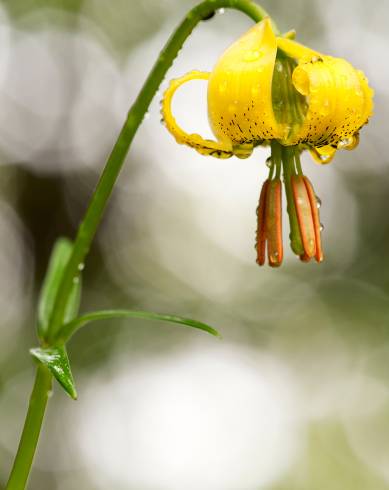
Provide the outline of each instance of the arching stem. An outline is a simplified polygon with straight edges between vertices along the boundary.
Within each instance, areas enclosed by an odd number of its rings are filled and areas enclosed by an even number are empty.
[[[48,346],[53,343],[63,323],[66,306],[72,289],[73,280],[77,280],[80,270],[80,264],[84,263],[97,230],[116,181],[123,165],[132,141],[148,109],[151,102],[166,74],[184,43],[198,23],[211,18],[218,9],[227,8],[234,9],[246,14],[255,22],[261,21],[267,14],[260,6],[250,0],[205,0],[192,9],[184,18],[165,45],[129,112],[126,120],[100,177],[76,236],[72,253],[64,274],[56,297],[53,311],[45,341]],[[25,424],[17,453],[7,486],[5,490],[23,490],[26,484],[35,452],[47,402],[48,392],[48,387],[51,382],[51,374],[44,368],[38,365],[35,383],[31,397]],[[278,30],[273,22],[274,31],[278,34]]]

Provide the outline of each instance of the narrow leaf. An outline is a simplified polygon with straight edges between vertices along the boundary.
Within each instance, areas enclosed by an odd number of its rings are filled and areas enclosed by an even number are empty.
[[[69,360],[66,349],[67,348],[63,345],[51,348],[38,348],[30,349],[31,355],[47,366],[53,375],[69,396],[75,400],[77,398],[77,394],[74,381],[71,370]]]
[[[194,320],[178,316],[166,315],[146,311],[124,310],[99,310],[101,311],[91,312],[77,318],[62,326],[60,334],[60,341],[65,342],[79,329],[89,323],[94,321],[118,318],[135,318],[147,320],[154,320],[173,323],[183,326],[187,326],[199,329],[207,332],[215,336],[220,336],[216,330],[207,324]]]
[[[38,336],[43,339],[45,338],[54,306],[55,300],[62,278],[64,272],[72,251],[72,242],[65,238],[59,238],[55,244],[50,258],[48,267],[41,291],[39,300],[38,311]],[[81,292],[81,282],[79,277],[74,284],[67,304],[65,322],[73,320],[77,315],[79,307]]]

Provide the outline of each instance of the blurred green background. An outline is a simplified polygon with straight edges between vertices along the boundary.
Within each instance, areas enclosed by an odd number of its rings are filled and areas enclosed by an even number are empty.
[[[101,322],[83,330],[68,346],[80,399],[74,403],[55,385],[29,486],[31,490],[115,489],[156,490],[389,490],[389,224],[388,213],[389,177],[386,145],[388,138],[389,67],[387,60],[389,3],[381,0],[327,0],[264,0],[263,5],[273,15],[282,30],[296,29],[300,41],[326,53],[346,58],[366,73],[375,92],[375,115],[362,133],[358,150],[338,153],[332,165],[319,167],[304,155],[303,166],[323,202],[321,214],[326,261],[322,264],[302,264],[288,251],[282,269],[257,268],[254,253],[255,211],[262,181],[266,178],[266,150],[258,149],[249,160],[214,160],[177,145],[160,123],[159,106],[163,85],[135,140],[85,268],[82,310],[112,307],[145,309],[188,316],[213,324],[224,335],[221,342],[200,332],[150,322],[124,321]],[[35,368],[27,350],[35,344],[35,304],[51,248],[58,234],[73,237],[100,172],[129,107],[170,32],[194,2],[180,0],[2,0],[0,10],[0,489],[5,485],[21,431]],[[192,69],[210,70],[222,51],[251,25],[249,19],[236,12],[228,12],[202,24],[189,39],[168,75],[169,79]],[[173,109],[186,130],[208,135],[205,84],[194,82],[177,94]]]

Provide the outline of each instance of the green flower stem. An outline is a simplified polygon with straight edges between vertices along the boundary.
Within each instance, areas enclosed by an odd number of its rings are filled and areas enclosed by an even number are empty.
[[[137,130],[140,125],[149,106],[168,70],[188,37],[199,22],[212,16],[218,8],[229,8],[241,11],[247,15],[255,22],[261,21],[267,14],[262,8],[250,0],[205,0],[190,11],[183,20],[166,44],[159,56],[131,109],[108,160],[98,183],[76,237],[73,250],[56,297],[54,309],[49,328],[47,341],[50,342],[62,325],[66,306],[73,282],[77,277],[88,252],[103,215],[107,203],[117,178],[125,160],[128,150]]]
[[[37,367],[35,382],[31,395],[27,414],[17,453],[15,459],[7,485],[5,490],[21,490],[25,488],[38,441],[44,415],[52,383],[52,377],[49,371],[43,364],[39,363]]]
[[[103,215],[104,211],[133,139],[137,130],[140,125],[149,106],[167,72],[185,41],[199,22],[210,18],[219,8],[231,8],[242,12],[249,16],[254,22],[258,22],[268,15],[260,6],[250,0],[205,0],[190,11],[186,16],[165,45],[128,114],[127,118],[110,155],[94,192],[83,220],[79,227],[72,252],[57,294],[55,300],[54,307],[45,342],[50,345],[63,324],[65,311],[68,299],[72,289],[73,281],[77,280],[79,274]],[[51,382],[51,375],[44,366],[40,366],[37,371],[35,383],[31,397],[25,424],[14,464],[6,490],[24,490],[35,451],[44,414]],[[273,21],[274,32],[279,32]]]

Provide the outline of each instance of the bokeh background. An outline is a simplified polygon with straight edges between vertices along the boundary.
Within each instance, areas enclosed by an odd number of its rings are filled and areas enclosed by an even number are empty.
[[[389,163],[388,159],[389,67],[387,60],[389,3],[383,0],[292,0],[263,0],[283,31],[295,28],[301,41],[326,53],[344,57],[366,73],[375,92],[375,115],[362,133],[360,147],[352,152],[339,152],[333,164],[321,168],[304,156],[303,165],[323,203],[321,213],[326,260],[322,265],[300,263],[289,250],[281,270],[256,267],[254,247],[255,213],[261,182],[266,178],[266,150],[258,149],[249,160],[214,160],[177,145],[160,122],[158,94],[136,137],[85,268],[82,309],[125,307],[185,315],[210,323],[223,332],[222,342],[198,331],[158,323],[119,320],[95,324],[81,331],[68,346],[80,399],[74,403],[55,385],[29,486],[31,490],[349,490],[389,490]],[[35,370],[27,349],[35,345],[35,304],[51,248],[58,234],[73,237],[100,172],[129,107],[170,32],[194,2],[190,0],[2,0],[0,8],[0,489],[5,485],[20,434]],[[169,79],[192,69],[209,70],[226,47],[252,24],[240,13],[229,11],[201,24],[191,36],[168,75]],[[206,113],[206,85],[195,81],[176,95],[174,109],[178,119],[187,130],[210,135]]]

